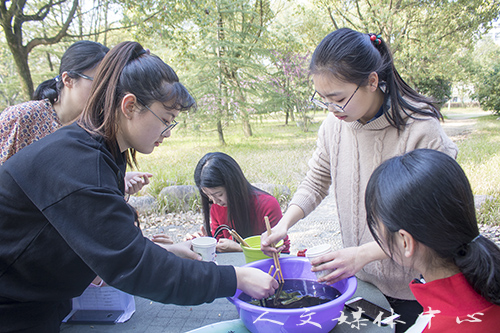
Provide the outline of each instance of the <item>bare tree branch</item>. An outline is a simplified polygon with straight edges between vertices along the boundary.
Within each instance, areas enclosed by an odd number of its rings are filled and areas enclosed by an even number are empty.
[[[75,15],[78,5],[78,0],[73,0],[72,7],[66,18],[66,20],[64,24],[55,36],[47,38],[35,38],[28,42],[26,46],[26,50],[28,54],[34,47],[40,45],[49,45],[54,44],[60,41],[63,37],[67,36],[67,31]],[[58,2],[61,3],[63,2]]]

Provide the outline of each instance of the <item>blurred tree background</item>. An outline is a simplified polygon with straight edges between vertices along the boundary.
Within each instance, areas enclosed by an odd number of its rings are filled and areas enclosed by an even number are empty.
[[[0,46],[0,109],[28,100],[39,83],[57,74],[60,58],[66,48],[76,40],[86,39],[98,41],[110,47],[124,40],[137,40],[172,66],[197,99],[199,107],[197,114],[183,114],[185,128],[194,131],[217,131],[220,144],[225,145],[224,130],[230,123],[241,126],[241,136],[252,136],[252,123],[259,120],[261,116],[279,114],[287,125],[292,120],[306,132],[313,111],[307,100],[313,90],[307,71],[311,52],[326,34],[340,27],[348,27],[363,32],[381,33],[393,51],[397,67],[405,80],[419,91],[445,103],[450,98],[452,86],[473,86],[473,93],[485,110],[498,110],[500,54],[499,47],[492,42],[482,38],[500,14],[499,0],[332,0],[300,1],[278,0],[88,0],[3,0],[0,9]]]

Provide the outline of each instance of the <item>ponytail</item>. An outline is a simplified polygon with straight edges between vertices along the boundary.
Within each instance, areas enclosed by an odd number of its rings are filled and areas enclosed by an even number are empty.
[[[59,92],[61,91],[63,84],[59,76],[45,81],[40,84],[36,89],[32,100],[38,100],[49,99],[50,103],[53,104],[56,102],[59,96]]]
[[[117,159],[120,153],[116,138],[119,129],[117,125],[119,117],[121,99],[128,93],[134,94],[138,100],[148,106],[157,101],[164,103],[169,102],[171,107],[183,111],[195,106],[194,99],[180,82],[177,75],[171,67],[163,62],[159,57],[150,54],[138,42],[120,42],[108,53],[100,64],[94,78],[88,102],[79,120],[79,124],[88,131],[102,137]],[[129,149],[126,157],[128,165],[136,164],[135,149]]]
[[[385,64],[378,73],[379,79],[385,82],[384,101],[386,106],[389,100],[391,113],[384,110],[385,115],[392,126],[402,130],[405,124],[401,112],[412,118],[412,113],[421,114],[439,119],[443,119],[440,109],[440,105],[432,99],[420,94],[408,85],[403,79],[395,67],[391,51],[388,46],[381,37],[379,42],[374,42],[373,45],[379,52],[382,58],[382,63]],[[428,109],[421,108],[421,104],[427,105]],[[372,34],[367,35],[372,37]],[[414,104],[420,104],[419,106]]]
[[[467,280],[477,293],[484,297],[488,301],[495,304],[500,305],[500,248],[490,240],[483,236],[479,236],[472,241],[458,250],[455,259],[455,263]]]
[[[365,34],[346,28],[342,28],[328,34],[318,45],[313,54],[309,69],[310,75],[321,74],[330,74],[342,81],[359,85],[367,85],[369,74],[375,71],[379,78],[379,87],[384,93],[383,112],[391,125],[400,130],[406,125],[402,113],[412,118],[414,113],[429,116],[439,119],[443,118],[439,110],[439,104],[433,100],[420,94],[410,87],[401,77],[395,67],[391,51],[380,35]]]

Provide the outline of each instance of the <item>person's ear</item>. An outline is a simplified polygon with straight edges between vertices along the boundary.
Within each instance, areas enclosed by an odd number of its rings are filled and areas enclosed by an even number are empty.
[[[130,93],[127,93],[122,99],[120,107],[121,107],[121,111],[123,114],[127,119],[131,119],[133,116],[135,108],[137,104],[137,99],[135,95]]]
[[[60,79],[63,83],[63,85],[67,88],[73,88],[74,83],[74,79],[70,77],[66,71],[65,71],[61,74]]]
[[[417,245],[417,243],[413,236],[405,230],[401,228],[398,232],[400,247],[404,256],[408,258],[412,257],[415,253]]]
[[[375,72],[371,72],[368,77],[368,86],[370,90],[371,91],[373,92],[377,90],[378,89],[379,79],[378,74]]]

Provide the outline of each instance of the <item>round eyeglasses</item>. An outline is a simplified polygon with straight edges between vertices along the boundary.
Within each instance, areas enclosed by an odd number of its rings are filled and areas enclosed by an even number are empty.
[[[345,109],[348,104],[358,90],[360,86],[359,84],[346,103],[342,106],[332,102],[324,102],[320,100],[315,98],[315,96],[317,93],[317,91],[315,91],[310,100],[312,102],[319,107],[326,109],[329,109],[330,105],[336,112],[345,112]]]
[[[138,100],[139,102],[166,126],[166,128],[162,131],[160,135],[164,137],[164,133],[173,129],[178,123],[178,122],[174,120],[169,124],[165,121],[162,119],[145,104]]]

